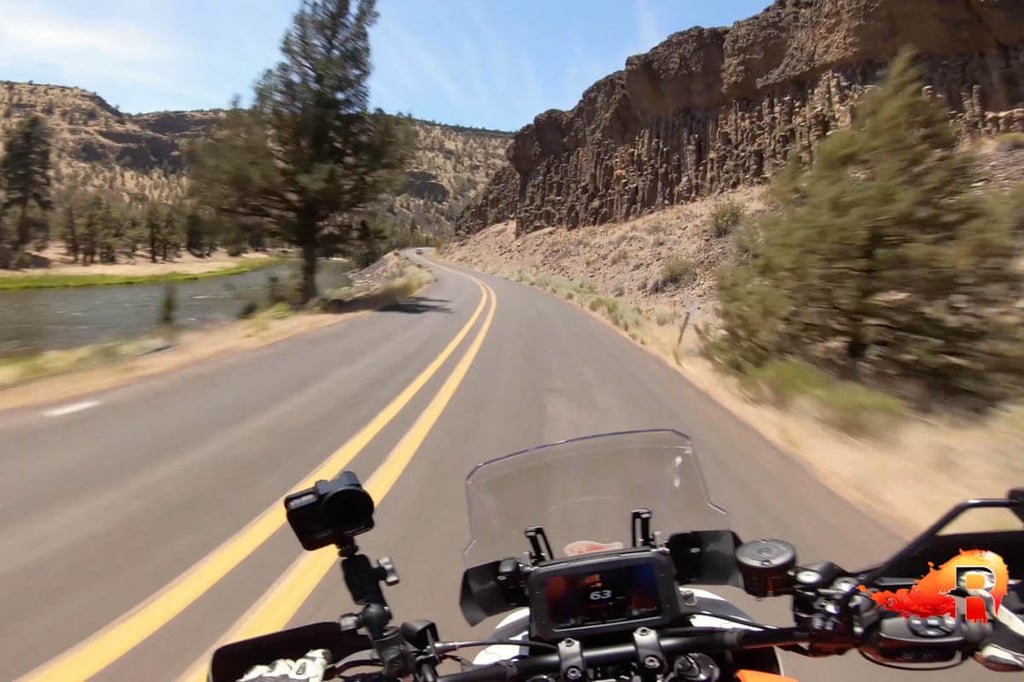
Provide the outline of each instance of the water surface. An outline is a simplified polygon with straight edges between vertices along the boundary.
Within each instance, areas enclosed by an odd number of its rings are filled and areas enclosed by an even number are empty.
[[[0,292],[0,355],[17,355],[51,349],[60,349],[135,337],[146,333],[156,327],[166,284],[158,283],[133,285],[56,289],[32,289]],[[237,319],[239,313],[248,302],[266,301],[269,277],[276,274],[283,282],[297,275],[298,263],[287,263],[241,274],[175,283],[178,302],[176,320],[181,327],[192,328]],[[320,291],[340,286],[348,264],[338,261],[321,261],[318,270],[318,286]]]

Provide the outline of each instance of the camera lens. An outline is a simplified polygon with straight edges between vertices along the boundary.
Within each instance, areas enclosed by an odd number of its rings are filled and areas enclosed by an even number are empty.
[[[322,502],[322,506],[324,517],[328,524],[337,531],[344,533],[357,531],[362,529],[372,522],[374,506],[372,498],[362,488],[343,488],[328,494]]]

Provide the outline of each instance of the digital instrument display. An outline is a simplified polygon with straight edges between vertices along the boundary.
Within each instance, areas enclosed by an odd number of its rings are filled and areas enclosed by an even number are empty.
[[[640,626],[661,627],[675,621],[681,613],[673,563],[667,554],[644,548],[580,556],[548,563],[534,568],[526,579],[531,613],[531,635],[542,640],[553,640],[567,637],[586,638],[630,630]]]
[[[660,616],[662,612],[662,602],[655,567],[648,562],[627,566],[610,567],[606,569],[596,567],[549,577],[544,586],[548,615],[552,627],[558,630],[627,621],[640,620]]]

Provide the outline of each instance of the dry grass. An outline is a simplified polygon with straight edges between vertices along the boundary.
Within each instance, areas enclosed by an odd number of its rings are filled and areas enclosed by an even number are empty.
[[[1007,150],[1017,150],[1024,149],[1024,133],[1007,133],[996,138],[995,143],[1001,148]]]
[[[366,270],[370,275],[345,287],[327,292],[319,299],[318,308],[330,312],[341,312],[356,308],[379,308],[396,304],[411,296],[417,291],[434,282],[436,278],[430,269],[401,255],[390,253],[380,261]]]
[[[712,234],[718,238],[724,237],[735,231],[742,223],[744,215],[744,205],[739,201],[728,199],[716,205],[713,210],[711,215],[712,227]]]
[[[661,287],[670,286],[686,286],[696,279],[697,273],[697,268],[693,261],[685,257],[673,257],[664,264],[660,281]]]

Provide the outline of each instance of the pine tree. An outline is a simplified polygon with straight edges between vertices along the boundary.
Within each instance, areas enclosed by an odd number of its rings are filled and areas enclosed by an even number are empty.
[[[147,241],[150,259],[152,263],[156,263],[160,249],[160,237],[163,220],[159,207],[154,203],[150,203],[146,210],[144,220]]]
[[[276,68],[265,73],[256,89],[254,106],[246,111],[235,105],[213,137],[195,146],[190,154],[192,187],[198,199],[224,213],[254,219],[271,230],[269,235],[298,247],[303,254],[302,302],[317,295],[315,277],[318,256],[324,247],[351,242],[353,231],[340,228],[346,219],[403,182],[405,165],[411,157],[413,129],[408,121],[368,109],[368,80],[371,70],[368,31],[377,18],[374,0],[305,0],[282,42],[283,59]]]
[[[77,211],[76,203],[76,198],[73,193],[69,193],[64,196],[63,215],[61,237],[66,247],[68,254],[71,255],[74,263],[78,262],[80,254],[80,247],[78,229],[78,222],[80,217]]]
[[[102,204],[98,196],[92,196],[86,205],[81,238],[82,265],[92,265],[99,254],[99,249],[102,215]]]
[[[51,135],[42,117],[34,114],[15,127],[5,142],[5,153],[0,169],[0,177],[5,195],[2,207],[5,211],[13,209],[17,210],[15,244],[19,251],[29,246],[39,233],[44,233],[45,213],[52,208],[50,171]],[[33,208],[44,214],[41,220],[30,212]]]
[[[163,220],[160,226],[159,239],[161,257],[164,262],[168,262],[174,258],[180,245],[179,232],[181,226],[179,217],[173,209],[169,207],[163,211]]]
[[[1021,278],[1014,270],[1015,246],[1011,226],[974,189],[976,161],[957,150],[958,140],[943,108],[922,95],[922,81],[912,53],[904,50],[891,65],[880,88],[868,94],[858,106],[854,127],[837,132],[819,144],[812,167],[804,172],[793,163],[777,181],[773,194],[781,212],[765,220],[741,245],[747,259],[719,281],[724,337],[709,346],[710,352],[740,368],[759,365],[789,350],[862,379],[866,367],[874,379],[886,383],[909,381],[935,395],[969,395],[986,401],[1000,399],[1024,374],[1024,341],[1018,321],[1004,314],[1022,294]]]

